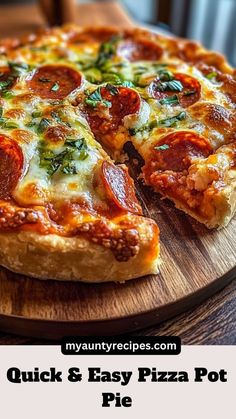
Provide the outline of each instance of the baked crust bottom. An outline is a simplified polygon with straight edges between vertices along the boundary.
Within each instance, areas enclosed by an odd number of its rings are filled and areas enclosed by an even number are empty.
[[[132,257],[126,262],[120,262],[116,260],[111,250],[90,242],[85,239],[80,237],[66,238],[55,235],[40,235],[36,233],[23,231],[15,233],[0,233],[0,264],[5,267],[14,272],[41,279],[49,279],[67,281],[102,282],[108,281],[123,282],[130,279],[150,274],[154,274],[158,273],[159,244],[157,227],[152,223],[147,223],[143,225],[140,234],[140,249],[137,256]]]

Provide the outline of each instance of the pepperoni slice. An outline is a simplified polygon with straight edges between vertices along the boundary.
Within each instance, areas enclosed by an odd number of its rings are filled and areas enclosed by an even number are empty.
[[[209,142],[204,137],[193,132],[185,131],[179,131],[177,132],[171,133],[164,137],[156,144],[152,150],[151,157],[145,166],[144,171],[146,174],[150,174],[156,171],[165,171],[167,170],[177,172],[181,172],[187,169],[192,163],[194,158],[206,158],[211,154],[212,148]]]
[[[181,106],[185,108],[195,103],[200,99],[201,91],[201,86],[197,79],[185,74],[181,73],[174,73],[174,80],[180,81],[183,87],[183,88],[180,92],[169,89],[162,91],[158,86],[160,82],[166,82],[157,78],[153,80],[149,87],[149,94],[154,98],[159,100],[167,98],[175,95],[178,97],[178,101]]]
[[[69,37],[69,42],[72,43],[96,42],[101,42],[101,43],[109,41],[112,37],[118,35],[119,33],[118,31],[113,28],[101,28],[97,27],[99,28],[90,28],[81,32],[82,33],[77,33],[72,31],[71,35]]]
[[[82,78],[80,73],[67,66],[59,65],[47,65],[39,68],[34,74],[32,78],[28,82],[29,89],[42,98],[49,99],[63,99],[74,90],[80,86],[82,81]]]
[[[160,46],[153,42],[148,40],[137,40],[127,39],[127,40],[120,42],[117,50],[117,54],[122,57],[132,62],[141,60],[150,61],[157,61],[161,56],[164,50]]]
[[[16,186],[19,179],[22,173],[24,162],[23,154],[21,149],[15,141],[8,137],[4,135],[0,135],[0,199],[6,199],[10,197],[12,192]]]
[[[125,116],[128,115],[137,113],[140,109],[141,104],[141,100],[139,94],[132,89],[125,87],[117,87],[115,93],[108,89],[110,88],[103,86],[100,91],[102,99],[106,101],[110,102],[110,108],[105,108],[100,102],[95,108],[87,105],[85,111],[87,119],[94,134],[99,139],[105,134],[118,128],[122,121]],[[105,118],[103,113],[104,109],[106,110]],[[103,108],[103,111],[99,111],[99,107]]]
[[[0,93],[1,95],[1,91],[12,88],[16,81],[17,77],[12,75],[11,73],[11,69],[9,67],[3,66],[5,67],[0,67]]]
[[[136,197],[134,187],[134,183],[129,174],[127,168],[122,168],[121,166],[117,166],[109,162],[104,161],[102,165],[102,181],[109,199],[117,206],[121,209],[133,213],[138,214],[142,214],[142,210],[140,206]]]

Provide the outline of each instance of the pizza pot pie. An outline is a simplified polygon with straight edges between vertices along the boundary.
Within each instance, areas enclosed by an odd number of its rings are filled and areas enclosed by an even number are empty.
[[[135,193],[134,183],[124,162],[124,144],[131,142],[143,161],[140,176],[144,184],[174,202],[176,206],[210,228],[226,226],[234,214],[236,203],[236,87],[235,72],[220,54],[207,51],[195,42],[164,37],[139,29],[121,31],[111,28],[81,28],[73,26],[51,29],[23,39],[3,40],[0,44],[0,263],[11,270],[42,279],[79,280],[90,282],[121,281],[158,272],[159,258],[159,230],[154,220],[143,216],[141,206]]]

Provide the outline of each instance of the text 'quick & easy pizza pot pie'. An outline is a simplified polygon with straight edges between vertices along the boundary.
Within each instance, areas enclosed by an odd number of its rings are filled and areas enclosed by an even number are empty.
[[[158,272],[159,256],[159,230],[154,220],[143,216],[142,209],[135,193],[134,182],[125,164],[124,144],[131,142],[143,162],[140,175],[143,183],[175,203],[177,207],[211,229],[226,226],[234,215],[236,204],[236,88],[235,72],[220,54],[207,51],[195,42],[164,37],[139,29],[121,31],[110,28],[84,29],[74,26],[63,26],[21,39],[8,39],[0,42],[0,264],[14,271],[42,279],[81,280],[89,282],[120,281]]]

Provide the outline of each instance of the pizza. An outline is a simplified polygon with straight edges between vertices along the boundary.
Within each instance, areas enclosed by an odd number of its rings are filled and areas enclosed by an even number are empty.
[[[80,280],[89,282],[122,281],[157,272],[159,263],[159,230],[155,221],[143,215],[142,208],[135,192],[134,182],[126,165],[125,145],[130,142],[143,162],[139,177],[145,185],[174,202],[175,206],[210,228],[226,226],[234,214],[236,206],[236,89],[235,72],[220,54],[207,51],[196,42],[157,35],[141,29],[88,28],[82,29],[72,24],[59,28],[54,28],[20,39],[5,39],[0,44],[0,264],[16,272],[41,279]]]

